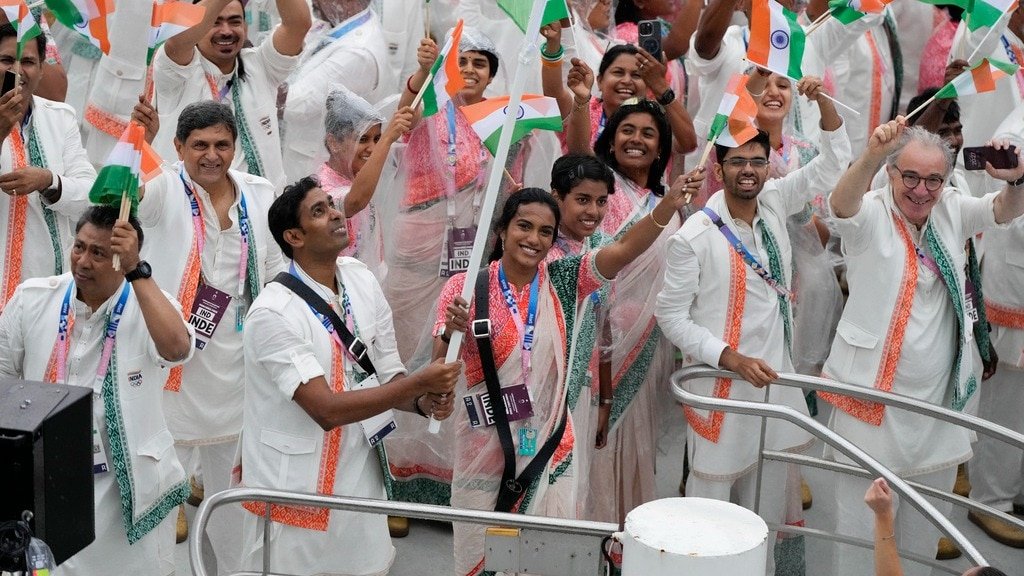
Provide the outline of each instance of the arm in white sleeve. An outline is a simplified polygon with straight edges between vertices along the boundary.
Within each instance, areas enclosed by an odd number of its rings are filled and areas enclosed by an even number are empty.
[[[827,194],[831,192],[852,160],[852,151],[844,123],[835,131],[821,131],[820,153],[804,166],[775,181],[780,200],[784,203],[784,212],[790,215],[800,212],[806,204],[819,194]]]

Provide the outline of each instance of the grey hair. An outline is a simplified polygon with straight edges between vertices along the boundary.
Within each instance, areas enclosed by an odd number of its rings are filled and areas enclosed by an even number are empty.
[[[925,147],[936,149],[942,152],[945,165],[945,170],[942,177],[947,179],[951,172],[955,161],[954,151],[938,134],[931,132],[920,126],[907,126],[899,138],[898,145],[886,158],[886,167],[895,167],[898,157],[909,144],[915,142]]]
[[[183,145],[193,131],[205,129],[219,125],[223,125],[231,134],[233,140],[237,138],[237,130],[234,115],[230,106],[211,100],[202,100],[187,105],[181,112],[178,118],[175,136]]]

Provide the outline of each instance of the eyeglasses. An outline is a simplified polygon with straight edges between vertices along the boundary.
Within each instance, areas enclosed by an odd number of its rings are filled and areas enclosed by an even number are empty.
[[[931,176],[924,178],[914,172],[905,172],[897,166],[893,165],[900,174],[904,185],[909,189],[915,189],[923,180],[925,184],[925,189],[930,192],[934,192],[938,190],[944,185],[945,179],[937,176]]]
[[[754,168],[763,168],[769,165],[769,161],[764,158],[747,158],[733,157],[725,160],[724,164],[733,168],[743,168],[748,164]]]

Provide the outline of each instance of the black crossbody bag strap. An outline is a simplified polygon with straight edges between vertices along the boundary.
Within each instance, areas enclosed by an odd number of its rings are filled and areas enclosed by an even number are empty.
[[[476,320],[472,323],[472,331],[477,344],[486,385],[504,458],[504,466],[495,511],[510,512],[522,494],[540,474],[553,455],[563,436],[567,418],[565,413],[555,430],[520,475],[516,477],[516,452],[503,400],[490,338],[489,301],[489,270],[483,269],[479,273],[475,289]]]
[[[282,284],[300,297],[318,313],[328,318],[351,356],[368,375],[376,374],[375,368],[367,353],[367,349],[364,343],[350,332],[344,322],[328,304],[306,284],[288,272],[280,272],[272,281]]]

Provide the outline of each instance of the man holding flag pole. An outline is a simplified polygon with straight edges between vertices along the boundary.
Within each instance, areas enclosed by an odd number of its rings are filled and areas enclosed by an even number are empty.
[[[0,288],[0,310],[12,294],[15,287],[24,279],[60,274],[66,270],[73,224],[88,205],[88,190],[96,174],[82,147],[74,112],[65,104],[50,101],[34,95],[40,81],[42,56],[45,52],[46,38],[40,34],[18,40],[18,30],[29,30],[33,27],[27,21],[16,28],[10,24],[0,25],[0,70],[9,70],[17,64],[20,69],[19,83],[14,89],[0,97],[0,135],[3,139],[0,167],[0,219],[5,231],[0,242],[3,252],[3,279]]]

